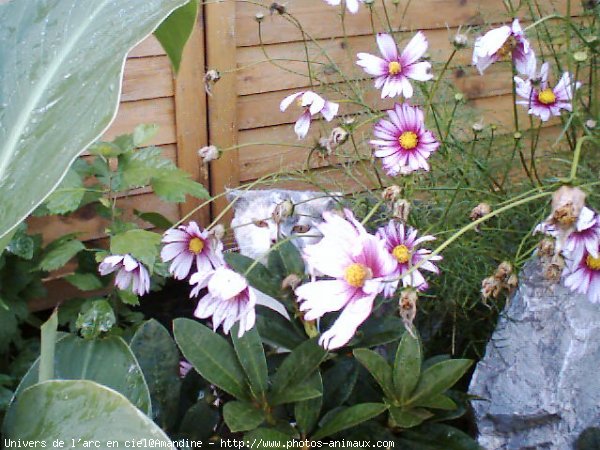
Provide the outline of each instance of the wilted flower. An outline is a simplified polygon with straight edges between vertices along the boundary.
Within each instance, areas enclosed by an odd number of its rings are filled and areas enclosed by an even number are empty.
[[[503,261],[497,268],[494,274],[494,278],[503,282],[507,280],[509,276],[513,273],[513,268],[511,263],[506,261]]]
[[[99,265],[99,271],[102,276],[117,272],[115,279],[115,284],[119,289],[124,290],[131,286],[132,292],[140,296],[145,294],[150,291],[150,276],[148,270],[138,261],[128,254],[124,255],[111,255],[106,257]]]
[[[198,155],[202,158],[204,163],[207,163],[211,161],[219,159],[221,155],[221,151],[214,145],[206,146],[198,150]]]
[[[595,256],[586,249],[583,254],[580,260],[573,260],[565,270],[565,286],[569,287],[572,291],[585,294],[590,302],[595,303],[600,303],[600,241],[596,241]]]
[[[430,256],[432,251],[425,249],[417,249],[418,246],[424,242],[436,240],[433,236],[425,236],[418,238],[418,234],[417,230],[402,223],[392,220],[384,227],[378,229],[377,234],[385,243],[385,247],[395,261],[395,276],[401,278],[404,286],[411,286],[421,290],[427,289],[428,285],[420,270],[425,270],[436,274],[440,273],[438,269],[432,262],[442,260],[441,255]],[[428,259],[417,270],[413,270],[409,276],[403,276],[414,266],[421,263],[424,259]],[[395,289],[396,285],[390,285],[391,290],[390,295]]]
[[[397,199],[392,205],[391,212],[393,218],[397,219],[402,222],[407,223],[408,219],[410,213],[411,205],[409,201],[405,199]]]
[[[396,185],[392,185],[387,187],[382,191],[382,199],[385,201],[392,201],[392,202],[401,197],[402,193],[402,189],[400,186]]]
[[[207,95],[212,96],[212,88],[215,83],[219,81],[221,77],[219,72],[214,69],[212,69],[207,71],[204,77],[204,88]]]
[[[222,254],[223,244],[206,230],[201,230],[196,222],[191,221],[188,225],[179,226],[177,229],[170,229],[165,232],[162,241],[165,244],[161,252],[161,259],[166,262],[173,261],[169,268],[169,272],[177,279],[183,279],[187,277],[192,269],[192,266],[195,261],[196,271],[204,273],[208,272],[224,263]]]
[[[256,294],[254,289],[249,286],[245,278],[225,266],[220,266],[208,278],[205,273],[198,272],[191,277],[190,283],[208,287],[208,293],[200,299],[194,312],[194,316],[201,319],[205,319],[212,316],[213,329],[215,330],[222,325],[223,333],[228,334],[234,323],[239,322],[238,338],[255,325],[255,317]],[[193,289],[192,296],[197,294],[200,289]]]
[[[585,199],[586,195],[581,189],[568,186],[563,186],[553,193],[552,202],[552,211],[550,216],[546,221],[559,228],[568,229],[572,228],[576,222],[585,204]]]
[[[323,333],[319,341],[326,349],[334,349],[343,346],[351,339],[359,325],[363,323],[371,313],[375,297],[386,288],[397,264],[387,251],[380,239],[366,232],[363,226],[357,221],[349,210],[344,210],[345,218],[329,212],[323,213],[324,222],[318,227],[324,237],[319,243],[305,247],[304,252],[305,259],[310,267],[334,279],[313,281],[296,288],[295,292],[301,305],[300,310],[305,312],[304,319],[308,321],[322,317],[325,313],[342,310],[338,318],[330,329]]]
[[[484,202],[479,204],[474,208],[473,208],[469,216],[470,220],[473,221],[477,220],[491,213],[492,209],[490,205]],[[475,228],[475,232],[479,232],[479,228],[477,225]]]
[[[493,63],[509,55],[511,56],[516,68],[519,73],[530,76],[534,73],[536,64],[535,54],[528,41],[519,23],[518,19],[515,18],[511,26],[506,25],[489,31],[483,36],[476,39],[473,53],[472,64],[476,66],[481,74]]]
[[[224,238],[225,234],[225,227],[221,224],[216,224],[209,232],[213,237],[219,241],[220,241]]]
[[[333,5],[340,5],[341,1],[344,1],[347,9],[353,14],[357,13],[359,8],[359,2],[363,2],[365,0],[325,0],[328,4]]]
[[[558,283],[565,267],[565,262],[563,257],[559,254],[555,254],[549,261],[543,261],[542,266],[542,272],[544,278],[552,283]]]
[[[555,243],[554,239],[550,238],[543,238],[538,244],[538,254],[540,258],[545,259],[552,258],[555,254]]]
[[[335,127],[328,138],[321,138],[319,141],[319,145],[325,150],[328,155],[331,155],[338,147],[346,142],[349,136],[348,131],[341,127]]]
[[[432,132],[425,128],[423,112],[417,107],[412,106],[406,104],[396,104],[393,109],[386,111],[390,120],[382,119],[374,126],[374,134],[377,139],[371,140],[370,144],[379,148],[373,153],[377,157],[382,158],[383,167],[389,176],[395,176],[399,174],[407,174],[420,169],[429,171],[429,165],[426,161],[433,152],[437,150],[440,144],[436,140]]]
[[[497,299],[502,289],[502,283],[494,277],[490,276],[482,280],[481,295],[485,303],[490,298]]]
[[[458,50],[465,48],[468,44],[468,36],[465,34],[460,33],[460,31],[454,35],[452,42],[455,48]]]
[[[511,274],[506,282],[507,288],[511,294],[518,285],[518,279],[517,275],[513,273],[514,274]]]
[[[411,288],[406,289],[402,290],[399,300],[399,313],[405,327],[412,337],[416,337],[413,331],[413,322],[416,316],[417,308],[418,293],[415,289]]]
[[[286,7],[276,2],[272,2],[269,8],[271,14],[275,13],[276,12],[281,15],[285,14],[286,12]]]
[[[294,100],[298,100],[299,106],[305,109],[304,112],[296,122],[294,129],[299,139],[303,139],[307,135],[310,125],[312,116],[321,113],[325,120],[330,121],[334,118],[337,113],[339,108],[339,104],[325,100],[317,94],[311,91],[301,91],[285,98],[280,105],[280,110],[283,112],[289,107]]]
[[[525,81],[519,77],[515,77],[516,87],[516,93],[526,100],[517,100],[517,104],[527,107],[529,114],[538,116],[543,121],[549,120],[551,116],[559,116],[562,109],[572,112],[572,106],[571,102],[573,97],[572,87],[573,83],[570,74],[565,72],[556,87],[552,88],[548,88],[548,63],[544,63],[541,68],[539,76],[539,85],[535,87],[532,80]],[[581,86],[581,82],[575,82],[575,90]]]
[[[357,64],[362,67],[369,75],[375,76],[375,88],[382,89],[380,98],[393,97],[402,95],[406,98],[411,98],[413,94],[413,88],[409,80],[426,81],[430,80],[434,77],[430,72],[432,65],[428,62],[417,62],[426,52],[428,45],[425,35],[419,31],[411,40],[399,56],[395,41],[391,35],[382,33],[377,34],[377,43],[383,58],[366,53],[357,53],[358,60]]]

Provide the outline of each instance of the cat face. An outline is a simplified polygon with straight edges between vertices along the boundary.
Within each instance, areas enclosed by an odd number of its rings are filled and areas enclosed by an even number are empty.
[[[322,220],[322,212],[334,208],[335,200],[330,197],[325,197],[323,193],[279,190],[257,190],[253,191],[229,190],[226,198],[231,202],[237,198],[234,205],[234,217],[231,224],[241,254],[265,262],[269,249],[280,239],[290,238],[292,243],[299,249],[319,241],[322,236],[316,227]],[[274,222],[272,215],[275,207],[289,199],[295,206],[293,215],[283,219],[279,224]]]

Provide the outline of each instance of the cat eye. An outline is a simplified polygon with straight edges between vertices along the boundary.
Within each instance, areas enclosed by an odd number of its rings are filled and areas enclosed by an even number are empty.
[[[311,227],[309,226],[311,225],[296,225],[291,229],[296,233],[305,233],[309,231]]]
[[[267,221],[263,220],[258,220],[253,222],[255,226],[262,228],[264,228],[268,227],[268,225]]]

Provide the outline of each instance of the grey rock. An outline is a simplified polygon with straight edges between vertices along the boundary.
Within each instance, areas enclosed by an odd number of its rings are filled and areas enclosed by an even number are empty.
[[[469,392],[484,399],[472,401],[479,433],[479,442],[486,450],[541,449],[563,450],[572,449],[577,438],[587,427],[600,425],[600,306],[590,303],[584,295],[575,294],[563,286],[550,284],[542,278],[540,261],[532,258],[522,272],[520,285],[501,315],[496,329],[487,346],[485,357],[478,363],[471,382]]]

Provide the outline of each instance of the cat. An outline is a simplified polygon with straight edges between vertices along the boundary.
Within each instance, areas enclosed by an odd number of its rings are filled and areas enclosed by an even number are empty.
[[[320,192],[284,190],[233,190],[228,190],[227,199],[231,202],[235,200],[233,207],[234,211],[234,216],[231,224],[240,253],[264,263],[267,259],[270,248],[280,239],[290,238],[292,243],[301,251],[305,246],[319,242],[322,236],[317,227],[322,221],[323,212],[334,208],[341,194],[327,194]],[[293,212],[290,216],[283,218],[278,225],[273,218],[273,213],[276,207],[289,200],[294,205]]]

